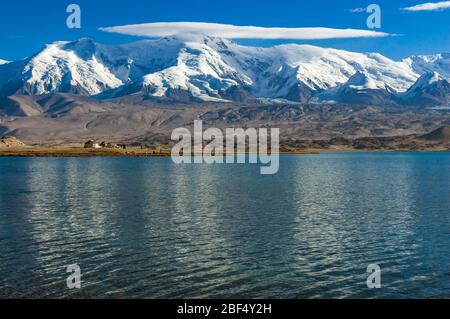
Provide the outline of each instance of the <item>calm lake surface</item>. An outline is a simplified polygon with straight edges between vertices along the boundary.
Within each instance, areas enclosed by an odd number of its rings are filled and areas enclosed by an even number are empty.
[[[167,158],[0,158],[0,297],[45,298],[319,298],[450,298],[450,153],[436,154],[335,154],[282,156],[279,173],[274,176],[261,176],[258,165],[175,165]],[[79,264],[82,272],[82,290],[69,290],[66,285],[67,265]],[[367,289],[367,266],[374,263],[382,267],[382,289]]]

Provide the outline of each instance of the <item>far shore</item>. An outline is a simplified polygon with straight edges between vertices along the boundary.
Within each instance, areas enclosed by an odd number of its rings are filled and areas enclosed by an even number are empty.
[[[0,157],[161,157],[170,156],[170,151],[164,150],[138,149],[105,149],[107,148],[99,149],[90,149],[79,147],[21,147],[19,148],[13,147],[11,148],[0,148]]]
[[[167,149],[142,149],[138,148],[118,149],[109,149],[105,148],[101,149],[91,149],[79,147],[13,147],[0,148],[0,157],[171,157],[171,151]],[[285,150],[282,149],[278,154],[285,155],[311,155],[323,153],[395,153],[399,152],[408,153],[417,153],[434,152],[439,153],[450,152],[449,150],[426,150],[422,151],[412,150],[366,150],[344,149],[317,149]]]
[[[0,148],[0,157],[167,157],[171,156],[171,150],[165,149],[150,149],[132,148],[122,149],[118,148],[110,149],[106,148],[96,149],[77,147],[12,147],[10,148]],[[319,151],[311,150],[288,150],[284,151],[280,151],[279,154],[319,154]]]

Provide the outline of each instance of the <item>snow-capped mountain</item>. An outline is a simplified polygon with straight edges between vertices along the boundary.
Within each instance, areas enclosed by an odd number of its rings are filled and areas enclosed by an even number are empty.
[[[450,79],[450,53],[445,53],[441,54],[422,56],[412,56],[403,60],[403,62],[409,66],[415,73],[422,75],[426,73],[430,73],[435,72],[439,74],[446,79]]]
[[[399,95],[400,100],[405,104],[414,105],[442,106],[446,106],[450,105],[450,83],[439,74],[436,72],[430,72],[422,75],[414,85],[409,90],[404,93]]]
[[[357,71],[346,83],[339,85],[335,88],[330,89],[317,96],[319,97],[314,100],[317,102],[322,102],[331,101],[349,104],[364,104],[381,105],[392,104],[392,99],[396,92],[396,91],[384,83],[378,82],[373,80],[368,73]]]
[[[306,102],[318,99],[351,103],[372,103],[379,102],[392,94],[404,93],[425,73],[432,69],[448,79],[450,75],[449,55],[443,54],[431,57],[413,57],[400,61],[394,61],[376,53],[364,54],[304,45],[291,44],[265,48],[242,46],[228,40],[193,34],[189,34],[114,46],[98,44],[88,38],[73,42],[54,42],[35,55],[24,60],[0,65],[0,96],[8,96],[17,94],[40,95],[57,92],[73,93],[102,98],[111,98],[139,94],[147,97],[221,102],[247,98],[282,99],[298,102]]]

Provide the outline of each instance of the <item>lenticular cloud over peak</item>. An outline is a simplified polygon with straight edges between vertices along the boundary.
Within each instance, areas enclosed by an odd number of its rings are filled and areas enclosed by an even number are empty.
[[[387,33],[368,30],[352,29],[339,29],[319,27],[301,28],[262,27],[252,26],[238,26],[225,24],[190,22],[161,22],[157,23],[150,23],[100,28],[102,31],[136,36],[155,37],[163,37],[189,33],[197,33],[215,37],[234,39],[281,39],[304,40],[323,39],[346,38],[385,37],[391,35]]]

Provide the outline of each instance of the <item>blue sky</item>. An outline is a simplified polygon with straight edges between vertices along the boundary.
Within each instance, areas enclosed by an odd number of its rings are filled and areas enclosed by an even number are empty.
[[[98,42],[107,44],[131,42],[142,38],[131,36],[108,33],[100,31],[100,27],[157,22],[203,22],[270,27],[317,27],[367,29],[366,21],[368,13],[352,13],[349,9],[365,7],[374,2],[382,7],[382,28],[378,31],[402,35],[397,37],[316,40],[301,41],[297,40],[236,40],[242,44],[267,46],[283,43],[305,43],[327,47],[332,47],[362,52],[375,51],[395,59],[414,54],[431,54],[450,51],[450,10],[409,12],[399,9],[430,1],[416,0],[367,0],[316,0],[312,1],[300,0],[278,0],[274,1],[262,0],[230,0],[224,1],[184,0],[128,0],[124,1],[90,0],[55,1],[51,0],[36,0],[15,1],[7,0],[2,3],[0,14],[0,59],[17,60],[36,53],[44,44],[60,40],[73,40],[83,37],[89,37]],[[82,11],[82,26],[81,30],[67,29],[66,24],[66,7],[71,3],[80,4]]]

